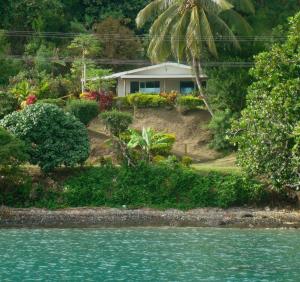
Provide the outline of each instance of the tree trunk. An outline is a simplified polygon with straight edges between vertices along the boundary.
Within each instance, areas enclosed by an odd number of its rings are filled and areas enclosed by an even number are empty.
[[[214,115],[213,111],[210,105],[209,104],[208,99],[204,92],[202,85],[202,79],[201,77],[202,69],[199,61],[198,63],[197,61],[194,57],[193,60],[193,68],[195,75],[197,85],[199,92],[202,97],[207,108],[207,109],[213,118]]]

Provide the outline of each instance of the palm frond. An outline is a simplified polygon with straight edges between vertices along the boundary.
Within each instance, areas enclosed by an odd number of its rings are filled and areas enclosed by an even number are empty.
[[[187,29],[186,39],[187,49],[191,52],[192,56],[196,58],[200,58],[202,47],[201,33],[200,26],[200,18],[198,8],[199,7],[195,6],[191,9],[191,13],[190,22]]]
[[[229,2],[233,4],[234,8],[238,11],[249,14],[255,14],[255,7],[253,1],[254,0],[228,0]]]
[[[177,59],[178,61],[179,62],[183,60],[185,53],[186,42],[185,42],[187,26],[188,26],[190,18],[190,13],[189,11],[185,11],[183,15],[180,18],[177,24],[175,24],[172,35],[171,40],[171,46],[173,54]]]
[[[200,23],[202,37],[205,41],[207,45],[208,49],[208,50],[213,56],[217,57],[217,49],[216,47],[214,38],[213,33],[211,29],[210,24],[207,18],[205,11],[202,8],[201,12]]]
[[[220,15],[221,18],[226,21],[226,23],[230,25],[231,27],[235,29],[235,31],[239,34],[247,34],[245,35],[251,34],[253,30],[251,26],[244,17],[239,14],[239,13],[232,9],[233,10],[229,10],[222,13]]]
[[[214,15],[215,14],[211,14],[206,16],[208,16],[209,23],[210,22],[211,23],[211,27],[215,35],[215,36],[219,36],[226,37],[229,43],[233,44],[234,47],[238,49],[240,49],[241,48],[239,43],[238,40],[233,32],[224,20],[218,16]]]
[[[155,0],[150,3],[143,9],[139,12],[136,18],[136,23],[138,28],[139,28],[145,25],[146,22],[149,21],[167,9],[178,1],[174,0]]]

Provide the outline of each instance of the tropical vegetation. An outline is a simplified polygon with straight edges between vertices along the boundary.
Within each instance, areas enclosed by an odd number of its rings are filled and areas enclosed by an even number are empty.
[[[278,200],[291,201],[287,197],[300,188],[300,129],[299,71],[300,17],[298,0],[267,1],[249,0],[206,0],[122,0],[118,1],[8,0],[0,4],[0,204],[19,207],[39,207],[114,206],[174,208],[219,207],[270,204]],[[195,171],[190,155],[174,155],[175,135],[145,127],[138,130],[132,126],[134,120],[145,108],[175,110],[187,115],[193,111],[208,109],[212,117],[208,126],[212,137],[210,147],[221,152],[237,152],[237,162],[242,169],[238,174],[226,169],[224,173],[208,170]],[[147,62],[149,58],[153,62],[173,60],[190,64],[196,76],[197,91],[185,97],[176,92],[151,94],[139,93],[125,97],[114,97],[115,81],[103,78],[115,71],[127,70]],[[111,156],[102,156],[93,163],[88,160],[93,147],[89,126],[92,121],[105,124],[110,140],[105,144],[112,152]],[[200,74],[205,73],[210,78],[205,88]]]

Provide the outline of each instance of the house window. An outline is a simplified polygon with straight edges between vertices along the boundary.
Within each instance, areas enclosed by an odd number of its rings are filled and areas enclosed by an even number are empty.
[[[138,93],[139,91],[139,81],[131,81],[130,86],[130,91],[131,95],[133,93]]]
[[[195,83],[192,81],[180,81],[180,93],[183,94],[188,94],[192,93],[195,89]]]
[[[144,82],[140,82],[140,92],[143,93],[160,93],[160,81],[148,81]]]

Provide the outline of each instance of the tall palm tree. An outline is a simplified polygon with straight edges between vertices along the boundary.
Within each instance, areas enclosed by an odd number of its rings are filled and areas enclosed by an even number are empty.
[[[227,40],[233,44],[236,48],[240,48],[239,43],[231,27],[235,26],[235,30],[239,29],[242,32],[248,32],[252,29],[247,22],[238,11],[247,12],[253,12],[254,10],[251,0],[154,0],[138,13],[136,20],[137,26],[142,27],[146,22],[154,20],[149,32],[150,37],[150,41],[148,49],[148,54],[153,62],[160,62],[166,60],[172,55],[179,61],[187,60],[191,64],[195,75],[196,81],[200,94],[203,98],[209,112],[214,115],[202,87],[201,75],[202,71],[201,62],[204,57],[210,54],[216,57],[218,56],[215,40],[215,36],[226,36]],[[235,10],[233,5],[238,2],[239,4]]]

